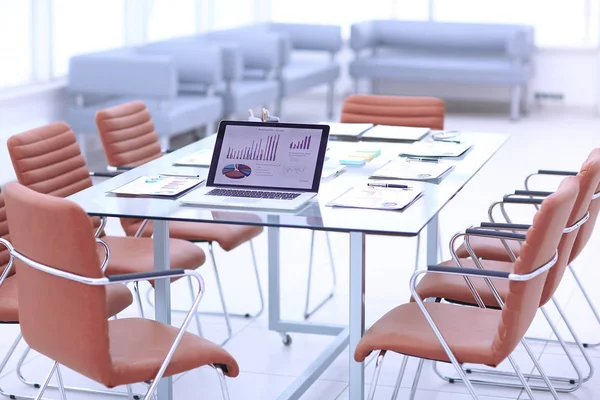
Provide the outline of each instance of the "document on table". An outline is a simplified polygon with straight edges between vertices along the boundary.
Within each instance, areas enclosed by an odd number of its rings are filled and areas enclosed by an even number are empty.
[[[416,180],[433,180],[441,177],[454,167],[451,164],[442,162],[429,162],[413,161],[405,159],[401,160],[392,160],[376,171],[369,177],[372,179],[393,179]]]
[[[365,131],[367,131],[373,127],[373,124],[369,123],[347,123],[325,122],[321,122],[318,124],[325,124],[330,126],[330,136],[335,137],[347,139],[356,139],[360,137]]]
[[[338,165],[336,164],[332,165],[328,164],[324,164],[321,177],[321,180],[331,180],[340,175],[347,169],[347,167],[343,165]]]
[[[430,132],[430,128],[398,126],[377,125],[363,134],[360,139],[365,140],[399,141],[416,141],[420,140]]]
[[[412,204],[422,196],[423,192],[412,188],[408,189],[387,188],[375,187],[355,187],[350,189],[326,205],[332,207],[342,207],[371,209],[388,210],[403,210]]]
[[[438,141],[434,142],[416,142],[411,144],[399,145],[399,155],[422,157],[457,157],[461,155],[471,148],[472,144],[463,142],[459,143],[447,142],[441,142]]]
[[[174,197],[184,193],[203,182],[205,180],[195,177],[185,177],[165,176],[160,175],[156,176],[143,176],[108,192],[113,194],[122,195],[148,197]]]
[[[176,161],[174,165],[179,166],[202,167],[209,167],[211,163],[213,155],[212,149],[203,149],[198,151],[184,157]]]

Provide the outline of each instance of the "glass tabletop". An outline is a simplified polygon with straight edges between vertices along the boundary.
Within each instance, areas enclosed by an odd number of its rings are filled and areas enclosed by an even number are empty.
[[[176,162],[186,156],[203,149],[213,149],[216,135],[208,137],[120,175],[102,182],[69,197],[73,201],[77,203],[90,215],[99,216],[199,222],[226,223],[348,232],[356,231],[372,234],[407,236],[416,236],[439,211],[453,198],[502,146],[507,139],[508,135],[487,133],[461,133],[461,140],[474,144],[468,152],[457,158],[444,158],[440,162],[454,166],[438,183],[410,181],[398,181],[423,191],[423,196],[403,211],[378,210],[335,207],[328,207],[328,203],[352,187],[365,187],[369,176],[392,159],[398,159],[399,147],[397,143],[369,142],[369,147],[379,147],[382,151],[381,155],[361,167],[349,167],[339,176],[321,183],[318,195],[297,211],[257,210],[241,208],[222,208],[181,204],[176,198],[121,197],[107,192],[126,184],[141,176],[165,174],[196,174],[204,178],[208,175],[208,168],[174,166]],[[352,151],[359,144],[352,142],[329,141],[330,153]]]

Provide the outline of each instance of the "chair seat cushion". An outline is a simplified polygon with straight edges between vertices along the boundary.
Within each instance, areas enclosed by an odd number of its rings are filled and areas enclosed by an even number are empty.
[[[101,382],[109,387],[139,382],[145,382],[154,379],[162,363],[178,332],[178,328],[151,320],[136,318],[127,318],[113,321],[109,321],[109,330],[110,352],[112,360],[114,373],[111,382]],[[217,345],[205,339],[190,333],[186,332],[177,348],[171,361],[165,372],[164,376],[170,376],[190,370],[204,365],[215,364],[222,364],[227,367],[226,376],[235,377],[239,374],[239,367],[234,358],[226,351]]]
[[[283,69],[282,74],[282,96],[286,97],[307,91],[313,87],[334,82],[340,76],[340,65],[334,62],[320,62],[292,62]]]
[[[359,58],[351,62],[349,68],[351,76],[355,78],[375,78],[416,81],[450,82],[501,85],[521,84],[527,81],[531,75],[531,69],[529,65],[514,66],[510,59],[498,58],[446,57],[437,57],[417,55],[400,55],[396,56],[374,57]]]
[[[426,307],[450,348],[460,363],[475,363],[496,366],[503,360],[492,351],[492,344],[497,331],[501,316],[501,311],[474,307],[465,307],[442,303],[424,303]],[[377,321],[366,333],[357,346],[354,356],[355,360],[361,362],[373,351],[380,350],[385,350],[416,357],[442,361],[450,361],[430,326],[416,303],[408,303],[397,307],[390,311]]]
[[[491,238],[474,236],[469,238],[469,243],[477,258],[482,258],[487,260],[491,260],[511,262],[509,254],[500,240]],[[508,240],[506,241],[516,257],[518,257],[520,253],[520,244],[513,240]],[[471,257],[463,243],[457,250],[456,253],[459,258],[467,258]]]
[[[467,304],[477,304],[476,301],[463,276],[437,273],[428,273],[421,279],[416,288],[422,299],[431,298],[440,298],[462,303]],[[486,305],[492,307],[499,307],[498,303],[483,278],[470,277],[470,280]],[[498,271],[513,272],[514,264],[507,262],[503,262],[484,260],[482,262],[485,269]],[[491,279],[492,282],[503,300],[506,299],[509,288],[509,283],[507,280],[495,279]],[[472,259],[461,259],[462,267],[471,268],[477,268]],[[452,260],[439,264],[445,266],[457,266]]]
[[[106,236],[102,238],[110,248],[110,258],[108,266],[105,272],[106,276],[120,274],[150,272],[154,270],[154,262],[153,239],[149,238],[119,237],[113,236]],[[196,269],[204,263],[206,258],[203,250],[192,243],[183,240],[171,239],[169,244],[170,254],[170,265],[171,269]]]
[[[191,241],[216,241],[223,250],[229,251],[250,240],[259,235],[265,229],[261,226],[245,225],[233,225],[213,223],[201,223],[177,221],[171,221],[169,224],[169,231],[170,237],[180,239]],[[123,223],[127,235],[134,236],[143,221],[141,221],[125,226]],[[152,223],[149,223],[146,227],[143,234],[148,237],[153,233]]]
[[[17,323],[19,321],[18,312],[18,289],[16,276],[13,275],[4,281],[0,287],[0,322],[13,322]],[[131,292],[125,285],[119,284],[106,285],[107,316],[111,317],[119,313],[132,304],[133,298]]]
[[[225,115],[233,115],[242,113],[246,113],[248,109],[253,109],[267,105],[276,101],[279,93],[279,85],[277,81],[273,80],[241,80],[235,82],[230,92],[225,84],[218,85],[215,92],[224,98],[224,109]]]
[[[190,95],[181,95],[175,98],[164,100],[163,105],[156,98],[132,97],[125,96],[112,98],[108,100],[92,103],[81,108],[71,106],[67,110],[67,122],[76,133],[92,133],[96,134],[95,115],[98,110],[133,101],[139,100],[145,103],[152,117],[156,132],[161,136],[168,136],[196,129],[219,120],[222,115],[222,101],[220,97],[216,96]]]

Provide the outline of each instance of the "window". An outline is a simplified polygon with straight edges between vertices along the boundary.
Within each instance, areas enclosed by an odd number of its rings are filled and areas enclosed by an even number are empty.
[[[147,0],[148,13],[147,38],[149,42],[169,39],[174,37],[194,35],[197,30],[196,24],[198,11],[196,7],[196,0],[178,0],[175,2],[172,0]]]
[[[125,0],[104,0],[100,1],[78,0],[52,0],[52,67],[54,77],[67,75],[69,58],[78,54],[105,50],[125,46]]]
[[[534,25],[536,33],[536,44],[541,47],[580,46],[594,46],[597,42],[597,0],[556,0],[552,1],[542,0],[502,0],[492,1],[470,0],[436,0],[434,8],[434,21],[445,21],[493,23],[513,23]]]
[[[26,1],[0,0],[0,87],[14,86],[26,83],[32,79],[32,56],[31,43],[32,39],[31,32],[31,1]]]
[[[343,36],[349,36],[350,26],[354,23],[374,19],[389,19],[394,18],[408,20],[427,20],[429,15],[429,0],[374,0],[350,3],[345,0],[308,0],[292,2],[288,0],[272,0],[271,19],[277,22],[293,22],[342,25]]]
[[[240,26],[252,24],[256,21],[255,6],[261,0],[211,0],[209,5],[210,19],[210,28],[214,30],[232,28]],[[283,0],[287,2],[288,0]]]

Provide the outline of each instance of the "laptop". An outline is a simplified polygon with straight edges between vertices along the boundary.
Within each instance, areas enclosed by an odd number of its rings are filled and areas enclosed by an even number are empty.
[[[211,163],[205,187],[199,188],[179,199],[182,204],[214,206],[239,207],[261,209],[296,210],[317,195],[321,178],[330,128],[326,125],[240,121],[221,121],[217,135]]]

